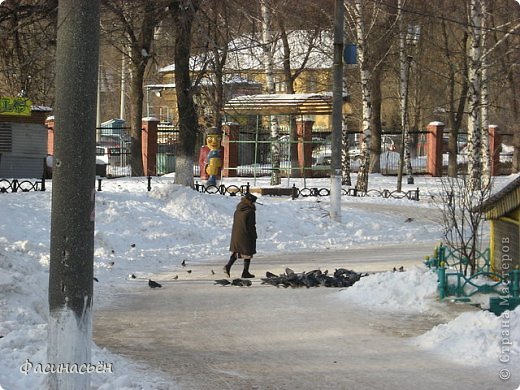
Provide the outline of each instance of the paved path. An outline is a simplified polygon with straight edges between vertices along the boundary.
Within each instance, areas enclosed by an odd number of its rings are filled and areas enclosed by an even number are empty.
[[[94,339],[98,345],[160,370],[173,379],[171,388],[194,389],[350,389],[357,390],[428,389],[513,389],[512,383],[501,383],[495,371],[455,365],[418,350],[411,345],[409,337],[420,334],[437,324],[456,317],[462,306],[449,306],[443,316],[403,316],[398,313],[382,315],[337,300],[337,288],[285,289],[262,285],[255,279],[252,287],[222,287],[213,285],[213,279],[224,277],[219,268],[217,275],[211,275],[211,270],[216,269],[214,263],[194,266],[189,280],[172,280],[173,274],[159,274],[156,279],[163,281],[163,289],[149,289],[145,281],[130,281],[118,289],[112,306],[96,310],[94,321]],[[359,271],[385,271],[402,265],[406,268],[418,263],[433,249],[434,243],[369,247],[338,251],[310,252],[258,257],[253,260],[252,272],[262,276],[268,270],[278,274],[287,266],[297,271],[344,267]],[[242,264],[238,261],[233,271],[237,277]]]

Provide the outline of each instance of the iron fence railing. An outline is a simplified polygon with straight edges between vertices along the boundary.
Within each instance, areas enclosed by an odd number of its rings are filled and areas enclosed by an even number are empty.
[[[263,128],[257,129],[241,128],[237,140],[229,140],[229,144],[237,146],[237,166],[228,168],[237,177],[259,177],[271,175],[273,171],[278,171],[282,177],[325,177],[329,175],[332,150],[331,139],[322,133],[316,134],[306,143],[311,145],[312,151],[308,161],[298,161],[298,147],[302,144],[285,133],[277,140],[272,140],[269,131]],[[99,164],[106,164],[106,177],[115,177],[131,175],[130,164],[130,143],[129,128],[109,128],[103,127],[97,129],[97,159]],[[176,157],[178,153],[179,139],[179,130],[177,126],[159,124],[156,173],[162,175],[175,172]],[[381,151],[379,161],[379,172],[384,175],[397,175],[400,162],[401,137],[399,132],[386,132],[382,134]],[[426,137],[427,131],[412,131],[411,135],[413,142],[411,162],[412,174],[427,174]],[[350,134],[348,153],[351,173],[356,173],[360,167],[361,155],[359,144],[359,134]],[[464,172],[467,162],[465,151],[465,139],[463,134],[458,143],[458,171]],[[511,173],[511,158],[505,154],[501,158],[501,174]],[[272,144],[278,144],[280,161],[279,166],[273,165]],[[448,160],[447,154],[443,153],[443,165],[447,171]],[[194,175],[199,177],[199,166],[194,164]],[[195,150],[194,160],[198,161],[198,150]],[[198,140],[197,144],[202,144],[203,140]]]
[[[43,191],[46,191],[45,179],[43,178],[40,180],[22,180],[14,179],[10,180],[6,179],[0,179],[0,193],[15,192]]]
[[[399,199],[404,199],[420,201],[420,192],[419,188],[407,191],[393,191],[385,189],[381,190],[372,189],[365,192],[358,191],[354,188],[342,188],[341,196],[368,197],[377,197]],[[330,196],[330,188],[306,187],[298,188],[294,183],[292,187],[283,187],[271,189],[269,195],[274,194],[286,195],[289,194],[294,199],[301,197],[321,197]],[[234,196],[239,194],[243,195],[250,190],[250,184],[242,185],[231,185],[227,186],[223,184],[217,186],[209,185],[209,186],[196,182],[195,189],[202,193],[228,195]]]

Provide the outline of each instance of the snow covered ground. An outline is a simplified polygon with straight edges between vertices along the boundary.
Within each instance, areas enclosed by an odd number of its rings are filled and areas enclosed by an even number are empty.
[[[145,178],[126,178],[103,181],[102,191],[96,193],[95,273],[100,282],[95,284],[95,305],[110,306],[111,298],[106,289],[122,283],[132,272],[141,279],[159,272],[175,271],[183,260],[193,264],[213,261],[218,267],[227,256],[232,217],[238,198],[226,196],[202,194],[173,184],[173,177],[153,178],[150,193]],[[49,260],[50,214],[52,187],[50,182],[47,192],[33,192],[0,194],[0,375],[0,390],[35,389],[42,388],[46,376],[38,372],[38,364],[46,361],[47,286]],[[258,253],[283,253],[307,250],[336,249],[387,243],[410,243],[441,239],[442,229],[433,219],[426,223],[403,222],[419,213],[434,215],[436,206],[431,203],[429,195],[438,191],[439,183],[436,178],[416,177],[416,185],[403,187],[410,189],[420,188],[422,201],[418,202],[392,199],[342,197],[342,223],[332,222],[327,216],[328,198],[300,198],[296,200],[263,196],[257,212]],[[514,375],[520,371],[520,308],[499,317],[485,311],[465,313],[449,323],[440,325],[422,335],[406,340],[417,347],[460,363],[476,366],[496,365],[504,379],[512,372],[511,389],[519,385],[520,379]],[[353,301],[366,305],[367,310],[436,312],[439,304],[436,292],[436,275],[421,266],[403,272],[374,274],[364,278],[352,287],[336,293],[346,305]],[[92,387],[96,389],[154,389],[163,379],[159,373],[93,345],[92,363],[104,369],[104,373],[91,375]],[[370,188],[395,189],[395,178],[376,175],[370,178]],[[250,182],[251,186],[268,186],[268,178],[227,180],[225,184]],[[390,204],[408,211],[402,214],[381,213],[376,210]],[[327,179],[307,179],[307,186],[330,187]],[[301,185],[301,179],[284,180],[283,185]],[[497,189],[512,177],[499,177],[496,182]],[[369,204],[375,207],[355,207]]]

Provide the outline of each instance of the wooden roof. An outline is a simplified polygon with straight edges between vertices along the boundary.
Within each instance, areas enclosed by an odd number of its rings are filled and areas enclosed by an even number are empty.
[[[247,95],[236,97],[228,101],[224,107],[224,111],[230,114],[251,115],[287,115],[291,114],[306,115],[328,115],[332,113],[332,93],[324,93],[322,94],[271,94]],[[347,95],[344,95],[343,101],[346,102]]]
[[[480,208],[485,214],[487,219],[497,219],[505,215],[520,206],[520,176],[518,176],[514,179],[501,190],[496,193],[483,202]]]

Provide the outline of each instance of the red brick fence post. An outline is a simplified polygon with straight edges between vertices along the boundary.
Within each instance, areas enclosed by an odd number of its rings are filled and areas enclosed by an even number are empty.
[[[434,177],[438,177],[442,176],[443,162],[442,148],[443,142],[443,137],[444,123],[440,122],[430,122],[427,127],[426,147],[427,155],[427,173],[431,174]]]
[[[158,126],[159,120],[152,117],[142,118],[142,149],[143,171],[145,176],[152,176],[156,175],[157,171],[157,155],[158,147],[157,142]]]

